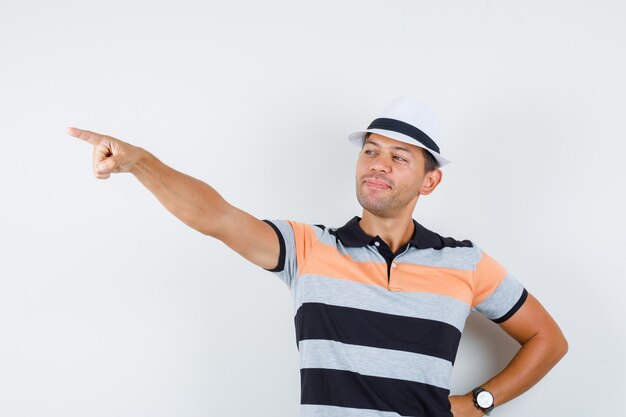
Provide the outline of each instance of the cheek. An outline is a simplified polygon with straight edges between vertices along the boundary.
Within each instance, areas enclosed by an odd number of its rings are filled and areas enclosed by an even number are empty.
[[[410,172],[406,172],[405,182],[407,186],[413,189],[418,189],[420,188],[422,184],[423,178],[422,176],[418,175],[413,171],[411,170]]]
[[[415,186],[415,187],[419,189],[423,184],[424,177],[421,177],[421,176],[414,180]]]
[[[356,168],[357,174],[367,169],[366,163],[367,162],[362,159],[361,158],[357,160],[356,164]]]

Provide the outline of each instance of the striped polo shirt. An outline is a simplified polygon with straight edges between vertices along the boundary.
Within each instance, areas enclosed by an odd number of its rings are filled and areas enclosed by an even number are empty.
[[[301,391],[301,417],[382,417],[403,416],[426,417],[452,417],[449,400],[451,374],[462,332],[467,318],[473,310],[498,323],[505,321],[523,305],[528,293],[521,283],[499,263],[470,241],[444,237],[427,229],[414,220],[415,231],[410,241],[395,254],[379,236],[369,236],[359,226],[360,217],[355,216],[342,227],[332,228],[289,220],[265,220],[277,233],[280,246],[279,264],[269,271],[274,273],[290,288],[293,302],[296,340],[300,359]]]

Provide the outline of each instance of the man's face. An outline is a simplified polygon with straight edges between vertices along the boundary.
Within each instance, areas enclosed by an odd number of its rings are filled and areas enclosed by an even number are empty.
[[[438,169],[428,174],[425,173],[425,159],[421,148],[380,135],[372,133],[366,140],[359,154],[356,167],[356,190],[357,198],[362,207],[372,213],[382,217],[394,215],[406,208],[411,203],[411,212],[420,194],[430,194],[441,178],[441,173]]]

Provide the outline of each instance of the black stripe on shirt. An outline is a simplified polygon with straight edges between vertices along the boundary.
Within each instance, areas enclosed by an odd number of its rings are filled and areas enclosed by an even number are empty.
[[[392,378],[364,375],[350,371],[320,368],[302,368],[300,372],[301,376],[301,404],[313,404],[376,410],[396,413],[403,416],[452,417],[448,396],[450,391],[446,389],[421,383]]]
[[[357,345],[411,352],[432,356],[449,360],[453,365],[461,336],[461,332],[454,326],[440,321],[396,315],[348,307],[331,305],[320,303],[303,303],[298,309],[294,318],[295,324],[297,341],[308,339],[319,339],[332,340]]]

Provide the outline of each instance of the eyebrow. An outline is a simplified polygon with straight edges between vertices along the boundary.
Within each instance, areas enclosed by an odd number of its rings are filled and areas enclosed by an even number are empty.
[[[409,149],[399,146],[393,146],[392,148],[394,149],[403,151],[408,153],[412,155],[412,153]],[[368,138],[365,142],[365,144],[371,144],[380,147],[381,145],[374,141]]]

